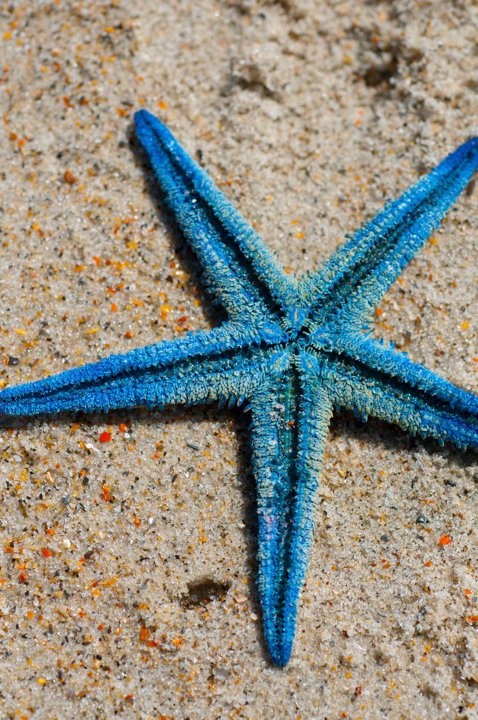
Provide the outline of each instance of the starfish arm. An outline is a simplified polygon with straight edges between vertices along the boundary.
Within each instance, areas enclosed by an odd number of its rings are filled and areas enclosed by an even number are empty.
[[[248,355],[248,347],[254,347],[259,355],[258,365],[267,364],[272,352],[266,345],[274,341],[273,331],[266,327],[262,332],[256,329],[247,329],[237,323],[228,323],[211,331],[190,333],[182,338],[135,350],[122,355],[117,355],[37,381],[5,389],[0,394],[0,415],[26,416],[67,411],[101,411],[145,405],[158,407],[172,402],[191,404],[215,399],[226,401],[228,393],[240,400],[246,393],[240,389],[250,387],[246,376],[255,362]]]
[[[323,323],[333,318],[336,325],[356,323],[360,325],[371,316],[384,294],[440,223],[449,208],[465,188],[478,168],[478,137],[468,141],[447,157],[431,172],[394,202],[390,204],[371,221],[355,234],[349,242],[335,253],[317,274],[303,283],[301,293],[313,310],[312,317]]]
[[[268,381],[255,390],[251,403],[252,416],[251,429],[252,459],[258,494],[258,529],[259,589],[265,635],[271,658],[276,665],[283,667],[289,661],[294,637],[299,598],[309,559],[317,503],[316,495],[323,451],[332,411],[332,404],[327,394],[310,373],[307,359],[304,354],[296,358],[289,354],[288,366],[282,374],[271,375]]]
[[[254,308],[269,315],[279,309],[298,302],[296,286],[280,269],[269,251],[255,231],[246,222],[225,195],[219,191],[208,175],[188,155],[163,123],[146,111],[142,110],[135,114],[136,134],[147,155],[166,202],[173,214],[178,225],[197,256],[202,266],[207,286],[233,319],[245,313],[250,314]]]
[[[399,352],[385,346],[374,338],[358,333],[337,333],[333,337],[323,336],[319,330],[309,339],[317,349],[329,351],[333,348],[335,352],[339,352],[359,362],[370,369],[384,374],[395,380],[402,385],[411,387],[411,391],[420,391],[432,401],[437,400],[448,405],[451,409],[478,416],[478,396],[455,385],[431,371],[427,368],[412,361],[407,354]]]
[[[457,409],[455,404],[438,397],[431,392],[418,389],[408,382],[401,382],[393,377],[378,374],[359,364],[324,357],[322,372],[326,382],[334,398],[334,407],[347,409],[364,418],[372,416],[397,425],[412,434],[436,439],[441,445],[446,440],[462,448],[471,447],[478,447],[478,413],[471,408],[469,410]]]

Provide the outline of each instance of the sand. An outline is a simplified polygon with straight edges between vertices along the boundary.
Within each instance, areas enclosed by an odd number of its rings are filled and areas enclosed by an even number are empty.
[[[316,536],[302,602],[293,659],[284,671],[270,666],[264,646],[255,588],[254,491],[248,456],[246,415],[209,408],[151,412],[139,411],[20,422],[0,427],[0,718],[16,720],[280,718],[286,720],[471,720],[478,718],[477,555],[478,466],[476,454],[413,439],[390,425],[339,415],[333,421],[322,475]],[[0,382],[12,385],[219,322],[198,285],[197,266],[161,207],[131,133],[133,112],[142,106],[159,115],[260,232],[285,266],[299,273],[316,267],[351,232],[478,129],[478,5],[474,2],[364,2],[213,0],[82,2],[18,2],[0,5],[1,128],[0,133]],[[472,188],[450,212],[448,219],[385,297],[375,332],[458,385],[478,392],[476,281],[478,233],[477,190]]]

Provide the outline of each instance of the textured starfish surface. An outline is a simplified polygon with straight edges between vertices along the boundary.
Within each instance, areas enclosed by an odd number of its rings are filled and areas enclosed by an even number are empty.
[[[265,636],[272,661],[282,667],[289,661],[295,631],[298,603],[312,543],[318,481],[329,424],[334,410],[349,409],[364,418],[373,416],[397,425],[411,433],[454,443],[457,447],[478,446],[478,397],[457,387],[370,336],[368,328],[383,295],[427,239],[478,168],[478,138],[469,140],[361,229],[315,273],[299,281],[283,273],[260,238],[161,122],[144,110],[135,115],[137,137],[145,151],[168,206],[201,265],[206,288],[227,313],[227,321],[212,330],[192,332],[180,338],[114,356],[31,383],[5,389],[0,395],[0,416],[29,416],[77,411],[94,412],[141,406],[156,408],[171,404],[190,405],[213,402],[244,405],[250,413],[252,462],[257,491],[258,525],[259,592]]]

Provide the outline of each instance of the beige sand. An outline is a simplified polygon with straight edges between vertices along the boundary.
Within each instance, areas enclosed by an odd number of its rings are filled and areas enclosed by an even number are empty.
[[[285,720],[478,719],[477,558],[477,455],[414,440],[391,427],[340,416],[334,421],[323,472],[316,539],[302,604],[293,661],[283,671],[270,667],[264,650],[254,588],[253,493],[244,416],[210,409],[158,413],[132,412],[100,417],[24,423],[0,432],[0,635],[0,717],[14,720],[280,718]],[[0,305],[1,382],[11,385],[216,322],[197,286],[196,269],[148,190],[144,168],[129,143],[133,111],[141,105],[160,115],[262,233],[284,264],[299,272],[314,267],[350,232],[478,128],[478,7],[476,2],[273,0],[164,0],[95,2],[21,1],[1,4],[1,244]],[[462,198],[444,225],[385,298],[376,331],[461,386],[477,391],[476,292],[478,221],[476,189]],[[110,429],[112,440],[101,444],[100,434]],[[438,540],[447,533],[453,541],[442,548]]]

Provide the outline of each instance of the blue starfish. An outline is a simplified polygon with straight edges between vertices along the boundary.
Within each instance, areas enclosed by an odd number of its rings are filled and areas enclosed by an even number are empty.
[[[350,409],[365,419],[370,415],[397,425],[415,435],[453,442],[457,447],[478,446],[478,399],[371,337],[367,330],[381,298],[441,221],[445,213],[478,169],[478,138],[467,141],[426,176],[361,229],[324,264],[318,272],[299,281],[284,274],[260,238],[161,122],[145,111],[136,113],[136,134],[147,155],[166,202],[202,266],[206,288],[227,313],[228,320],[213,330],[192,332],[183,337],[111,357],[34,382],[6,389],[0,393],[0,415],[29,416],[77,411],[94,412],[137,407],[161,408],[169,403],[191,405],[215,401],[232,406],[246,403],[251,415],[252,464],[257,488],[259,577],[258,582],[265,636],[272,661],[282,667],[289,661],[295,631],[298,602],[310,554],[322,457],[332,412],[341,408]]]

